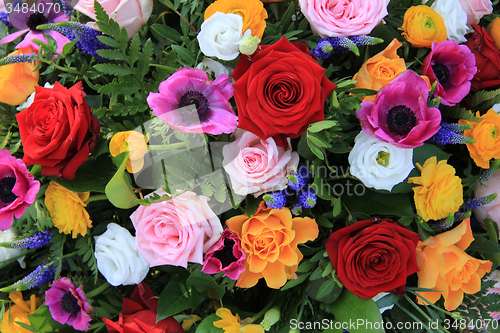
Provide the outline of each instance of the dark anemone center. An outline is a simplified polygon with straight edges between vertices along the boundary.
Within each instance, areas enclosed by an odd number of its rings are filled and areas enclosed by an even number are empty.
[[[27,26],[30,30],[35,31],[40,31],[36,29],[39,25],[48,23],[48,19],[41,13],[40,12],[36,12],[36,13],[31,14],[27,20]]]
[[[236,262],[237,260],[233,253],[233,246],[235,245],[235,241],[230,239],[225,239],[224,242],[224,247],[220,250],[216,251],[213,256],[221,261],[222,267],[224,268],[228,266],[233,262]]]
[[[16,195],[12,193],[12,190],[15,185],[16,181],[17,180],[13,177],[5,177],[0,180],[0,200],[4,203],[10,203],[14,201],[17,197]]]
[[[414,113],[410,108],[403,105],[399,105],[391,108],[387,115],[387,121],[388,129],[393,133],[400,135],[407,135],[411,130],[417,123],[417,119]]]
[[[445,65],[437,61],[436,61],[434,65],[432,65],[432,68],[435,75],[441,85],[442,85],[446,84],[449,80],[450,76],[450,72],[449,68]]]
[[[61,301],[61,307],[64,311],[69,313],[73,316],[77,315],[80,312],[81,308],[75,296],[70,292],[67,292],[62,296]]]
[[[198,117],[201,123],[209,116],[210,112],[209,102],[207,98],[200,92],[196,91],[188,91],[181,97],[178,104],[179,108],[185,107],[190,105],[194,105],[196,109]],[[193,117],[194,116],[191,110],[181,111],[182,116],[187,120],[194,120]]]

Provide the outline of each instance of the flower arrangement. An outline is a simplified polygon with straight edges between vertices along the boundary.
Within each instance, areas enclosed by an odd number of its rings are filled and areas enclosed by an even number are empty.
[[[500,13],[497,0],[245,0],[35,0],[27,2],[6,0],[0,6],[0,332],[113,332],[222,333],[371,332],[497,332],[500,309],[500,196]]]

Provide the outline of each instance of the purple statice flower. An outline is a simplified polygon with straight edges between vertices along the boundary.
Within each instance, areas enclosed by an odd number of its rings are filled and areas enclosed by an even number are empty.
[[[148,103],[155,115],[162,119],[165,124],[177,131],[188,133],[204,133],[213,134],[232,133],[238,125],[238,118],[231,106],[229,100],[233,95],[233,89],[230,76],[221,73],[213,82],[209,80],[207,73],[198,69],[182,68],[160,84],[158,93],[151,92],[147,98]]]
[[[81,286],[76,288],[70,279],[66,277],[61,277],[56,281],[54,282],[50,289],[45,292],[46,305],[48,306],[53,319],[62,324],[67,324],[80,331],[84,331],[89,330],[91,318],[90,314],[93,310],[87,301]]]
[[[281,209],[286,205],[287,201],[287,194],[284,190],[282,191],[276,191],[263,195],[263,199],[266,203],[267,207],[271,208],[272,209]]]
[[[29,10],[25,13],[13,10],[9,15],[9,23],[15,28],[19,30],[9,35],[0,40],[0,44],[8,43],[13,41],[25,34],[27,34],[20,43],[16,45],[16,49],[25,48],[30,46],[38,52],[40,46],[33,41],[38,40],[44,43],[47,43],[45,33],[54,39],[57,44],[57,52],[62,54],[63,46],[70,42],[70,40],[62,34],[56,31],[49,31],[45,32],[37,29],[38,25],[67,21],[70,19],[62,10],[58,10],[51,0],[37,0],[34,5],[34,8],[41,9],[43,8],[43,12],[33,12]]]
[[[228,229],[225,229],[221,237],[211,248],[206,254],[202,270],[205,274],[216,274],[224,271],[224,276],[226,276],[233,280],[237,280],[244,269],[243,260],[247,257],[241,246],[241,242],[237,235],[232,232]]]
[[[24,214],[26,209],[33,203],[40,188],[40,182],[34,179],[34,176],[29,173],[26,166],[22,160],[12,156],[9,150],[0,150],[0,230],[6,230],[12,226],[14,217],[19,218]]]
[[[472,128],[471,125],[451,123],[441,122],[440,128],[429,140],[436,143],[443,145],[452,144],[470,144],[475,142],[475,139],[465,136],[459,133]]]
[[[302,207],[300,203],[296,203],[292,206],[291,211],[294,216],[299,216],[302,212]]]
[[[315,190],[309,187],[306,189],[304,189],[299,192],[297,196],[299,203],[302,208],[312,208],[316,205],[317,201],[317,195]]]
[[[493,193],[491,194],[483,197],[468,199],[464,200],[464,202],[460,208],[461,211],[465,211],[474,210],[482,206],[489,204],[494,200],[496,199],[497,195],[497,193]]]
[[[5,12],[0,12],[0,22],[1,22],[8,27],[12,27],[12,26],[9,22],[8,18],[8,14]]]
[[[52,234],[51,234],[49,229],[46,229],[42,232],[37,232],[30,236],[22,239],[12,241],[8,243],[0,243],[0,247],[1,246],[14,249],[33,249],[40,248],[51,243]]]
[[[456,42],[452,40],[447,40],[437,44],[434,42],[430,53],[424,60],[421,67],[421,75],[427,76],[431,84],[438,83],[434,92],[434,97],[441,97],[441,103],[445,105],[452,106],[460,102],[470,91],[471,85],[471,81],[477,71],[475,56],[466,45],[460,45]]]
[[[37,266],[35,270],[27,275],[22,279],[9,286],[0,289],[1,292],[22,291],[34,288],[49,282],[53,280],[55,275],[56,266],[53,262],[48,263]]]
[[[358,47],[365,45],[374,45],[383,42],[383,39],[378,38],[365,35],[359,35],[361,36],[339,37],[334,37],[320,38],[318,41],[317,47],[311,51],[312,54],[317,56],[318,58],[325,59],[329,57],[333,54],[344,54],[351,51],[357,55],[359,55],[359,51]]]

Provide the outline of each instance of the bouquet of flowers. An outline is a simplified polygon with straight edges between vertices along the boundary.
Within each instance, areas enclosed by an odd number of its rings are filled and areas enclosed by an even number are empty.
[[[500,11],[495,0],[78,0],[4,0],[0,4],[0,332],[158,332],[177,333],[350,332],[499,332],[500,306],[500,229]]]

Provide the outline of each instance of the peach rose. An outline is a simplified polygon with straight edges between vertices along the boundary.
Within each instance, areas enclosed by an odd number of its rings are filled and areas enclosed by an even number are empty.
[[[1,102],[11,105],[18,105],[24,101],[35,91],[35,87],[38,86],[39,71],[34,71],[37,66],[33,63],[24,62],[22,63],[14,63],[2,66],[0,66],[0,102]],[[9,56],[13,55],[32,54],[33,50],[31,47],[19,49],[9,54]]]
[[[384,86],[388,85],[391,81],[404,71],[406,70],[405,60],[401,58],[397,55],[397,49],[402,45],[395,37],[392,42],[381,52],[366,61],[362,66],[358,72],[354,75],[353,80],[357,80],[356,88],[363,88],[375,90],[377,91]],[[362,101],[375,101],[375,95],[371,96],[365,96]]]
[[[208,205],[208,198],[204,196],[199,196],[193,192],[188,191],[170,200],[154,203],[149,206],[140,206],[130,217],[136,231],[136,246],[139,252],[151,267],[162,265],[170,265],[186,267],[188,262],[203,264],[203,255],[218,241],[223,231],[220,221]],[[160,189],[154,192],[161,196],[167,193]]]
[[[485,15],[491,14],[493,10],[492,1],[490,0],[459,0],[460,3],[467,15],[467,24],[470,25],[474,24],[478,24],[480,19]]]
[[[297,246],[307,241],[316,239],[319,231],[315,220],[305,217],[292,218],[289,208],[277,209],[268,209],[262,200],[255,214],[250,217],[246,215],[235,216],[226,221],[227,227],[241,239],[241,245],[247,256],[244,262],[246,268],[241,274],[236,285],[243,288],[250,288],[257,284],[259,278],[264,278],[269,288],[279,289],[285,284],[287,280],[296,277],[295,272],[303,256]]]
[[[417,249],[417,262],[420,270],[418,273],[419,287],[436,290],[436,292],[418,292],[419,295],[429,302],[433,304],[443,296],[445,309],[449,311],[455,310],[461,303],[463,299],[464,293],[473,294],[481,290],[481,279],[485,274],[491,270],[492,262],[485,260],[480,260],[472,257],[464,252],[474,240],[470,226],[470,219],[468,218],[455,228],[434,237],[429,237],[423,242],[419,242]],[[418,304],[429,304],[422,299],[418,297]]]

